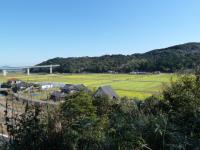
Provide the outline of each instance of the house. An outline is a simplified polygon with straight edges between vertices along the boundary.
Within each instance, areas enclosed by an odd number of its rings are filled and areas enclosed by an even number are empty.
[[[137,75],[135,74],[139,75],[143,75],[148,74],[148,72],[138,71],[133,71],[129,73],[132,74]]]
[[[9,79],[6,84],[3,85],[3,87],[12,88],[13,92],[17,93],[15,92],[20,91],[27,89],[26,88],[28,87],[28,83],[25,82],[21,80],[14,78],[10,79]]]
[[[160,71],[157,71],[153,72],[153,74],[161,74],[161,72]]]
[[[8,80],[7,84],[11,85],[16,84],[18,84],[22,82],[21,80],[14,78],[12,78]]]
[[[85,85],[81,84],[74,85],[72,84],[66,84],[62,89],[61,87],[61,91],[65,93],[74,93],[83,91],[84,92],[90,92],[90,91]]]
[[[136,75],[138,73],[134,71],[130,72],[130,74],[132,74]]]
[[[113,90],[111,86],[103,86],[99,88],[95,94],[94,97],[102,97],[106,96],[112,99],[118,99],[119,97],[115,91]]]
[[[115,71],[109,70],[108,73],[111,74],[117,74],[117,72]]]
[[[19,91],[20,90],[26,90],[24,89],[28,88],[28,84],[26,82],[20,81],[22,82],[16,83],[16,86]]]
[[[58,91],[56,91],[52,93],[50,97],[51,100],[56,101],[61,101],[65,100],[66,94]]]
[[[57,88],[61,88],[65,86],[65,84],[63,83],[52,82],[51,84],[55,87]]]
[[[56,88],[61,88],[65,86],[65,84],[64,83],[54,82],[34,82],[33,84],[42,86],[43,85],[51,85]]]
[[[69,93],[71,88],[73,85],[74,84],[65,84],[65,86],[61,88],[61,91],[65,93]]]
[[[39,84],[42,90],[47,90],[54,87],[53,84],[49,83],[41,82],[43,83],[38,83],[38,86]]]
[[[21,83],[17,84],[16,85],[18,91],[31,91],[38,90],[42,87],[40,85],[32,83],[28,83],[23,81]]]
[[[47,90],[54,87],[53,86],[52,84],[43,84],[45,85],[41,85],[41,89],[43,90]]]

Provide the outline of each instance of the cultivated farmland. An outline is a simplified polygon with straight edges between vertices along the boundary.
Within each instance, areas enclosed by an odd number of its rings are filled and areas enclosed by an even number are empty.
[[[24,74],[10,74],[6,77],[2,77],[4,76],[0,75],[0,82],[4,82],[10,78],[16,78],[29,82],[58,82],[76,84],[84,84],[90,88],[95,89],[103,85],[111,85],[116,91],[120,96],[135,97],[140,98],[138,99],[143,99],[153,94],[159,94],[162,90],[165,85],[169,84],[172,79],[175,80],[176,76],[173,74],[168,74],[146,75],[140,75],[118,74],[65,74],[45,75],[33,74],[29,76],[28,76]]]

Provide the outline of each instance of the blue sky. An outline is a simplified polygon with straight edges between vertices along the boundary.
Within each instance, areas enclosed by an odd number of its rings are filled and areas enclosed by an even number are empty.
[[[152,49],[160,48],[187,42],[200,42],[200,0],[0,0],[0,61],[0,66],[7,65],[18,66],[23,65],[33,65],[50,58],[59,57],[96,56],[107,54],[123,54],[142,53]]]

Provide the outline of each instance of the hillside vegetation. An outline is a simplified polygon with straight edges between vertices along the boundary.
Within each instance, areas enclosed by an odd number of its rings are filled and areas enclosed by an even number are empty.
[[[200,43],[185,43],[187,44],[178,45],[162,49],[153,50],[146,53],[141,54],[125,55],[106,55],[99,57],[82,57],[60,58],[56,58],[48,60],[37,65],[60,64],[60,66],[54,70],[61,73],[78,73],[82,72],[101,73],[112,71],[127,73],[133,71],[145,71],[149,72],[153,71],[172,72],[183,70],[191,69],[195,68],[196,65],[200,64]],[[35,69],[34,72],[43,71],[50,71],[43,69]]]

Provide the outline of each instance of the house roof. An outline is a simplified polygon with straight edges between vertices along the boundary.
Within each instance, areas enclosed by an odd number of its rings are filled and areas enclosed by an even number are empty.
[[[95,95],[95,97],[102,96],[107,96],[111,98],[119,98],[119,97],[115,91],[113,90],[111,86],[103,86],[101,87],[97,90],[97,91]]]
[[[79,85],[74,85],[74,88],[78,90],[82,90],[86,89],[86,86],[82,84],[77,84]]]
[[[73,90],[80,91],[89,91],[89,89],[87,89],[87,87],[85,85],[81,84],[74,85],[70,84],[66,84],[62,89],[69,91]]]
[[[27,83],[22,81],[23,82],[18,83],[17,86],[20,87],[25,87],[29,85]]]
[[[54,96],[58,98],[65,97],[66,95],[65,94],[58,91],[54,91],[51,95],[52,96]]]
[[[62,89],[68,90],[72,85],[73,84],[65,84],[65,85]]]

